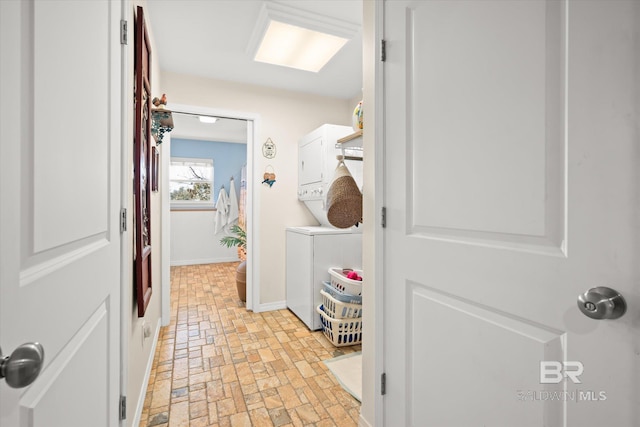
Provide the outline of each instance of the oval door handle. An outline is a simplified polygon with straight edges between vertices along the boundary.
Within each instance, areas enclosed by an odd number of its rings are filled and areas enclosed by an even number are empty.
[[[582,313],[591,318],[596,319],[616,319],[622,316],[626,311],[626,302],[620,293],[608,287],[595,287],[582,294],[578,298],[578,306]]]
[[[41,344],[37,343],[27,343],[20,346],[9,356],[3,356],[0,349],[0,378],[4,378],[9,386],[13,388],[21,388],[30,385],[38,376],[42,368],[44,360],[44,350]]]

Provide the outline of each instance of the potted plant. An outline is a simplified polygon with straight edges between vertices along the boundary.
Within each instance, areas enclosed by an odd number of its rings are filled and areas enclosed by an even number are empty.
[[[220,241],[221,244],[229,248],[234,247],[238,247],[239,258],[243,261],[237,266],[236,277],[236,284],[239,297],[241,301],[246,302],[246,233],[244,229],[238,225],[234,225],[230,228],[233,235],[224,236]]]

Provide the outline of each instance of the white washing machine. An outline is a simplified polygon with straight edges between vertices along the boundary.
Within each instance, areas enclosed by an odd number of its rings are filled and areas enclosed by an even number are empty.
[[[294,313],[312,330],[321,329],[320,316],[315,309],[322,301],[320,291],[323,287],[323,281],[330,281],[328,269],[334,267],[361,269],[362,261],[362,237],[361,230],[354,227],[347,229],[339,229],[331,226],[326,215],[326,194],[332,181],[337,162],[336,155],[342,153],[341,148],[336,148],[337,140],[354,132],[352,128],[345,126],[325,124],[302,137],[298,143],[298,197],[307,207],[321,225],[317,226],[290,227],[286,228],[286,297],[287,307]],[[362,162],[349,160],[346,164],[360,188],[362,184]]]
[[[316,311],[316,307],[322,303],[320,291],[323,287],[323,281],[329,281],[330,277],[328,272],[329,268],[334,267],[361,269],[362,265],[362,234],[354,232],[350,229],[340,229],[318,226],[308,226],[304,227],[287,227],[286,232],[286,297],[287,307],[308,326],[311,331],[321,329],[320,315]]]

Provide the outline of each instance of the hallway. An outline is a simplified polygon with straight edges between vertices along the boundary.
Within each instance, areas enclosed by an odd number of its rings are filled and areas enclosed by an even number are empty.
[[[238,298],[235,286],[235,263],[171,267],[171,324],[161,329],[142,414],[140,426],[188,426],[192,427],[253,426],[291,426],[344,427],[357,425],[360,408],[360,403],[344,390],[321,361],[360,350],[360,345],[337,349],[324,336],[321,331],[312,332],[288,310],[259,313],[248,312]]]

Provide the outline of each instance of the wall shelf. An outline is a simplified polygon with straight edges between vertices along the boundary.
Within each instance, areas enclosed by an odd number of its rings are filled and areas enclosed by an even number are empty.
[[[363,134],[363,130],[361,129],[351,134],[339,139],[338,140],[337,142],[341,144],[344,143],[348,142],[352,140],[362,136]]]
[[[359,130],[351,134],[337,140],[336,148],[362,148],[362,142],[363,130]]]
[[[341,148],[342,156],[345,160],[351,160],[362,161],[363,130],[359,130],[351,134],[337,140],[335,147],[340,150]]]

